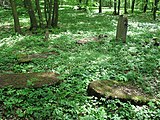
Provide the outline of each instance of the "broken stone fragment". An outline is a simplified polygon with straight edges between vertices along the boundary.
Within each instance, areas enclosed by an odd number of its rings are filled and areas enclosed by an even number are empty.
[[[59,75],[53,72],[47,72],[45,73],[24,73],[14,74],[16,73],[12,74],[0,74],[0,88],[7,87],[7,86],[11,86],[15,88],[33,87],[42,87],[44,85],[52,85],[60,83],[60,80],[57,78],[58,76]]]

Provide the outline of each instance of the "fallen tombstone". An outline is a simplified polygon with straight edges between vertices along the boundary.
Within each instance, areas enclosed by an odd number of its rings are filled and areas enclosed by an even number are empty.
[[[105,97],[107,99],[115,99],[115,98],[119,99],[123,101],[130,101],[132,103],[141,104],[145,104],[154,99],[154,100],[159,101],[160,101],[160,99],[157,99],[152,96],[149,95],[142,92],[142,90],[137,88],[129,83],[124,83],[113,80],[100,80],[98,81],[92,81],[89,85],[87,90],[88,94],[88,95],[95,96],[99,98],[101,97]]]
[[[60,82],[61,81],[57,78],[58,76],[59,75],[53,72],[48,72],[46,73],[27,73],[11,74],[0,74],[0,88],[11,86],[15,88],[22,88],[29,87],[33,87],[37,88],[38,87],[42,87],[44,85],[50,85],[59,84]]]
[[[83,38],[75,42],[78,44],[85,44],[91,42],[100,42],[103,38],[107,38],[108,36],[105,34],[99,34],[101,35],[91,37]]]
[[[30,54],[32,55],[23,54],[19,54],[17,55],[17,59],[19,63],[27,63],[32,61],[33,59],[38,58],[46,58],[51,55],[56,54],[58,53],[54,52],[44,52],[45,53]]]

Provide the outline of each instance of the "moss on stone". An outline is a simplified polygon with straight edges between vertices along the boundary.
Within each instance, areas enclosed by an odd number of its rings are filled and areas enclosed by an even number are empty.
[[[51,55],[55,55],[53,54],[57,55],[57,53],[52,51],[53,52],[46,52],[34,54],[29,54],[31,55],[25,54],[17,54],[17,59],[19,63],[26,63],[30,62],[34,59],[41,58],[46,58]]]
[[[49,73],[28,73],[12,74],[0,74],[0,88],[4,87],[11,86],[15,88],[33,87],[40,87],[46,84],[48,85],[52,85],[60,82],[61,81],[57,78],[58,76],[58,74],[51,72],[47,72]]]
[[[94,81],[89,84],[88,89],[88,91],[87,89],[89,95],[93,95],[99,97],[103,97],[101,96],[108,98],[118,98],[124,100],[128,100],[132,102],[139,103],[145,103],[153,99],[159,100],[155,98],[154,97],[149,95],[142,92],[142,90],[134,86],[130,83],[126,82],[120,82],[113,80],[100,80],[98,81]]]

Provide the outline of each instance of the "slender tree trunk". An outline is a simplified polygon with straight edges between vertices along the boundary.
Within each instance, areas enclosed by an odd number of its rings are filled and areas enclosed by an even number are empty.
[[[49,0],[49,4],[48,7],[49,5],[48,9],[49,7],[48,11],[48,15],[47,26],[48,28],[51,27],[52,19],[51,20],[52,10],[52,5],[53,1],[51,0]]]
[[[145,13],[147,9],[148,1],[149,0],[145,0],[145,3],[143,11],[144,10],[143,12]]]
[[[122,1],[118,0],[118,16],[120,13],[120,6],[121,2]]]
[[[127,0],[125,0],[124,5],[124,14],[128,14],[127,9]]]
[[[132,2],[131,9],[133,10],[131,10],[133,14],[134,10],[135,0],[132,0]]]
[[[38,13],[39,22],[39,26],[42,27],[43,27],[43,19],[40,6],[39,1],[40,0],[35,0],[36,9]]]
[[[153,13],[153,19],[156,20],[156,13],[158,5],[159,0],[154,0],[154,4]]]
[[[153,1],[151,2],[152,6],[151,12],[153,12],[154,6],[154,2]]]
[[[26,4],[28,4],[26,2],[28,1],[24,0],[23,1],[24,8],[27,8]]]
[[[102,13],[102,0],[99,0],[99,13]]]
[[[58,25],[58,9],[59,7],[58,0],[54,0],[54,5],[52,17],[52,24],[51,22],[52,27],[57,27]]]
[[[110,0],[109,3],[109,7],[111,10],[112,4],[112,0]]]
[[[117,15],[116,11],[117,5],[117,0],[114,0],[114,10],[113,14],[116,15]]]
[[[44,13],[46,24],[48,21],[48,0],[44,0]]]
[[[20,34],[21,34],[21,30],[19,20],[18,13],[17,12],[15,0],[10,0],[11,8],[12,8],[12,12],[14,20],[14,26],[15,32],[16,32]]]
[[[35,29],[37,29],[38,26],[37,21],[34,10],[32,4],[31,0],[25,0],[26,5],[30,19],[30,25],[31,23],[30,30]]]

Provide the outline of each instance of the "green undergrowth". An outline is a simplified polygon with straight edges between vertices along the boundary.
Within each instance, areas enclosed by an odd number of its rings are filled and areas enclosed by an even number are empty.
[[[4,88],[0,89],[0,119],[58,119],[56,120],[65,119],[77,119],[84,120],[89,119],[94,120],[112,119],[116,120],[121,119],[159,119],[160,113],[160,109],[156,106],[154,102],[151,102],[146,105],[139,106],[137,105],[133,105],[129,102],[122,102],[118,100],[107,100],[99,101],[98,99],[87,96],[86,90],[89,83],[94,80],[105,80],[130,81],[135,85],[143,89],[144,92],[154,96],[160,98],[160,51],[160,46],[154,46],[153,36],[154,37],[160,38],[160,31],[159,22],[152,22],[148,19],[143,21],[140,13],[138,14],[129,16],[129,21],[127,43],[115,42],[115,34],[117,21],[118,17],[111,15],[94,13],[88,14],[83,11],[76,11],[69,8],[59,10],[59,28],[57,28],[50,30],[50,36],[48,41],[43,41],[44,37],[44,30],[39,30],[38,34],[33,34],[27,30],[29,25],[26,17],[25,12],[20,15],[21,21],[26,21],[22,23],[22,31],[24,31],[25,35],[18,35],[14,33],[13,26],[13,21],[10,10],[6,10],[0,9],[0,13],[5,15],[0,20],[0,73],[16,73],[39,72],[49,72],[53,71],[60,74],[60,79],[65,81],[58,86],[45,86],[41,88],[26,88],[22,89]],[[48,58],[36,58],[29,62],[23,63],[18,62],[18,57],[22,54],[26,54],[30,55],[45,52],[56,52],[57,54],[48,55]],[[99,42],[91,42],[81,45],[76,43],[76,41],[84,39],[91,39],[92,37],[96,37],[101,34],[105,34],[109,37],[103,39]],[[152,17],[150,13],[146,13],[147,18]],[[134,18],[137,15],[140,20]]]

